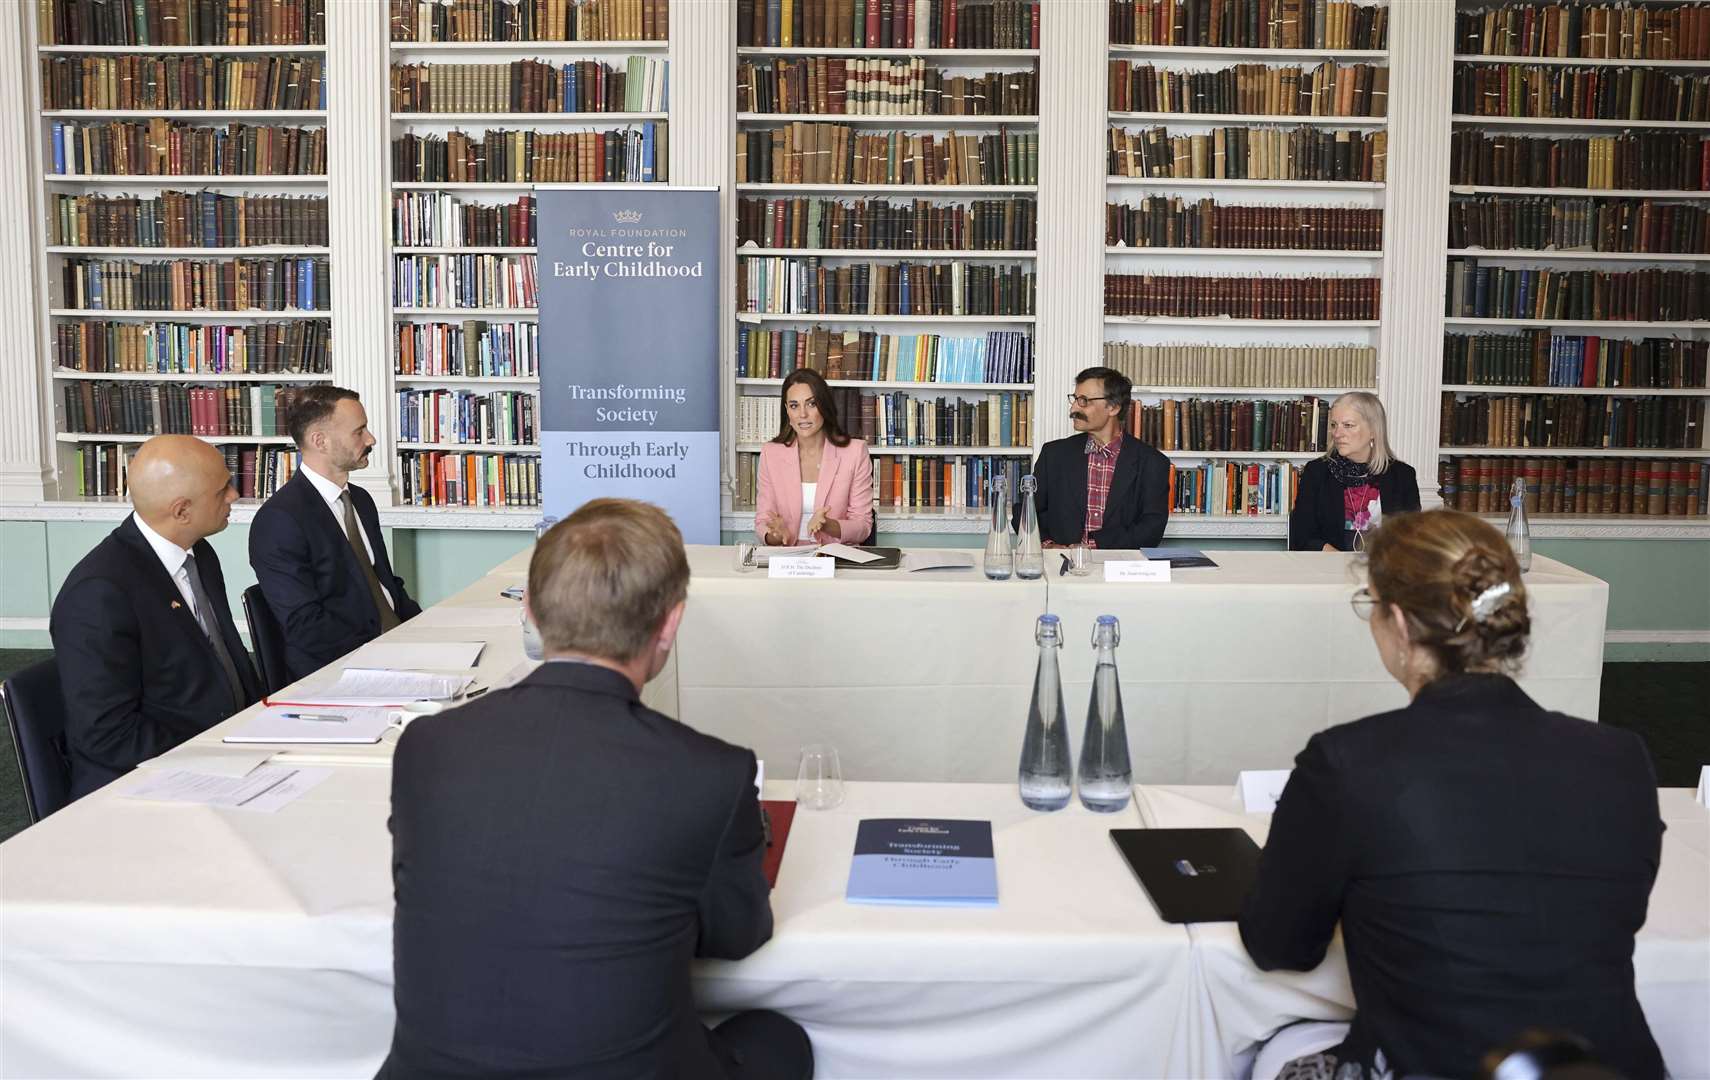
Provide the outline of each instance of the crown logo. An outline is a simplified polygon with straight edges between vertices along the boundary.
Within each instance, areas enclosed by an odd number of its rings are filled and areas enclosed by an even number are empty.
[[[616,222],[620,224],[632,225],[640,223],[643,219],[643,215],[640,211],[632,209],[627,209],[614,212],[613,216]]]

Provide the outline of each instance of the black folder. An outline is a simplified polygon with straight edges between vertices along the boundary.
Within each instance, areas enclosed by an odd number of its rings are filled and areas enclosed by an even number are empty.
[[[1161,917],[1171,923],[1228,922],[1237,920],[1243,901],[1256,879],[1260,850],[1243,828],[1189,828],[1185,829],[1112,829],[1109,833]]]

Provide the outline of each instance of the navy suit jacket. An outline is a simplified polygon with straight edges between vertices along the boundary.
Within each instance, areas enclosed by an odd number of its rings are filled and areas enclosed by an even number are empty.
[[[129,516],[74,567],[55,599],[49,624],[66,705],[66,740],[71,769],[71,796],[80,798],[237,712],[217,656],[179,590],[133,520]],[[261,697],[261,686],[230,614],[219,559],[209,544],[200,540],[192,550],[203,586],[240,679],[244,706]]]
[[[284,631],[289,677],[295,681],[315,671],[380,635],[380,616],[344,530],[310,480],[300,470],[256,511],[249,533],[250,561],[267,602]],[[422,611],[391,568],[372,496],[353,483],[348,488],[355,513],[373,551],[375,571],[381,585],[390,593],[398,619],[408,620]]]
[[[1160,545],[1168,519],[1169,460],[1161,453],[1132,434],[1125,432],[1116,462],[1102,527],[1091,535],[1100,549],[1134,549]],[[1087,499],[1087,463],[1085,447],[1091,436],[1083,433],[1044,443],[1033,472],[1037,480],[1036,505],[1042,539],[1064,545],[1080,543],[1084,529]]]
[[[628,678],[607,668],[550,661],[516,685],[444,714],[415,719],[399,740],[393,762],[390,828],[393,837],[395,1032],[381,1077],[438,1080],[501,1076],[606,1080],[725,1076],[698,1021],[689,978],[693,957],[741,959],[769,939],[773,928],[752,751],[724,743],[643,706]]]

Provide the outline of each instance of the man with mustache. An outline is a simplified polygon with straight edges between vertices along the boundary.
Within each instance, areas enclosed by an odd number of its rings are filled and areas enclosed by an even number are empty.
[[[1169,461],[1163,454],[1123,430],[1133,388],[1129,379],[1114,369],[1102,366],[1085,369],[1077,376],[1075,390],[1069,395],[1070,417],[1078,434],[1044,444],[1033,471],[1037,481],[1036,504],[1042,539],[1048,548],[1080,544],[1107,549],[1132,549],[1159,545],[1168,520]]]
[[[349,484],[349,473],[366,465],[374,443],[364,408],[354,390],[319,384],[300,390],[285,414],[289,430],[301,454],[301,469],[257,510],[250,531],[250,560],[268,605],[284,630],[289,678],[299,680],[421,612],[390,565],[373,498],[358,485]]]

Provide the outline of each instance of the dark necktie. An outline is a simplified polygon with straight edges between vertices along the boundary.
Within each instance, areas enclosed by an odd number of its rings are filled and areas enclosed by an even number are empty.
[[[371,597],[378,610],[381,634],[399,626],[399,619],[385,596],[362,537],[349,492],[345,490],[338,496],[342,507],[345,534],[361,569]]]
[[[213,650],[225,675],[231,692],[234,709],[242,709],[246,704],[242,681],[224,640],[220,625],[211,602],[203,587],[195,556],[187,552],[183,566],[188,579],[195,608],[195,617]]]

